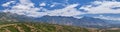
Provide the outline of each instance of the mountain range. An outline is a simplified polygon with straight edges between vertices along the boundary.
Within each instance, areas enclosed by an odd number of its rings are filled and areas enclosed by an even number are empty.
[[[16,19],[16,21],[25,22],[40,22],[54,24],[64,25],[75,26],[79,27],[92,28],[119,28],[120,26],[120,22],[118,21],[108,20],[96,18],[90,17],[85,16],[79,19],[73,17],[69,17],[55,16],[45,16],[36,18],[32,17],[29,17],[24,15],[20,15],[9,13],[0,13],[1,17],[5,17],[4,18],[6,17],[6,19],[11,19],[15,21]]]

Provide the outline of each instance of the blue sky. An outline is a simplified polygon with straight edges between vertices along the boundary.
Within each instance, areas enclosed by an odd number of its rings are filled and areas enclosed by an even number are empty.
[[[68,0],[68,1],[67,0],[31,0],[31,2],[33,2],[35,4],[36,7],[39,7],[39,4],[43,2],[47,3],[47,5],[43,7],[47,9],[50,9],[51,10],[51,9],[60,9],[60,8],[64,8],[64,6],[62,6],[61,4],[66,4],[67,5],[67,4],[75,4],[75,3],[79,3],[80,4],[78,7],[79,8],[81,5],[85,5],[88,4],[89,2],[92,2],[96,0]],[[19,0],[0,0],[0,5],[1,5],[7,2],[9,2],[9,1],[16,1],[16,2],[19,2]],[[54,2],[61,3],[61,4],[58,4],[56,7],[53,7],[52,8],[49,6],[49,3],[51,6]],[[5,8],[6,9],[5,7],[0,6],[0,9],[2,9]],[[9,8],[7,7],[7,8]]]
[[[43,7],[50,10],[54,9],[58,9],[66,7],[60,4],[67,4],[65,5],[70,4],[75,4],[76,3],[81,4],[77,7],[76,8],[82,7],[81,6],[89,4],[91,2],[97,1],[99,0],[29,0],[35,4],[34,6],[36,7],[40,7],[39,4],[43,2],[47,3],[47,5]],[[10,1],[17,1],[15,2],[19,3],[19,0],[0,0],[0,10],[2,10],[7,8],[9,7],[5,7],[1,6],[3,4]],[[51,6],[54,2],[60,3],[62,3],[55,6],[57,7],[52,7],[51,9],[50,4]],[[109,0],[107,1],[111,1],[113,0]],[[103,0],[101,0],[98,1],[102,1]],[[115,0],[117,1],[119,0]],[[13,5],[12,3],[11,5]]]
[[[86,16],[98,18],[106,19],[110,20],[108,19],[112,20],[110,19],[115,20],[120,20],[119,13],[120,15],[120,4],[119,0],[0,0],[0,11],[4,12],[8,12],[15,13],[19,15],[24,15],[32,17],[41,17],[46,15],[53,16],[57,16],[70,17],[81,18],[81,16]],[[117,17],[114,17],[116,16],[117,14]],[[115,16],[113,16],[114,14]]]

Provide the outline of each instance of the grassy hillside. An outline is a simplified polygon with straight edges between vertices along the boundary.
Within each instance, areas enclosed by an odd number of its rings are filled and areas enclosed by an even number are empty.
[[[90,32],[88,30],[84,28],[80,28],[68,26],[65,26],[52,24],[38,23],[12,23],[8,24],[1,24],[0,27],[0,32]]]
[[[116,28],[104,29],[90,28],[77,27],[62,25],[52,24],[44,23],[36,22],[32,21],[32,23],[30,19],[27,19],[23,17],[23,19],[21,16],[19,17],[15,15],[11,15],[7,13],[0,13],[0,32],[120,32],[120,28]],[[21,20],[18,20],[19,19]]]
[[[87,29],[84,28],[79,28],[79,27],[72,27],[72,26],[63,26],[63,25],[57,25],[57,24],[48,24],[48,23],[34,23],[29,21],[29,20],[27,20],[25,18],[19,17],[15,15],[14,16],[8,13],[0,13],[0,32],[89,32]],[[18,18],[20,18],[20,20],[17,20]],[[23,20],[27,22],[20,21]],[[16,17],[17,17],[17,18]],[[25,19],[25,20],[24,19]]]
[[[8,23],[4,23],[2,24],[1,22],[0,27],[0,32],[120,32],[120,29],[116,28],[110,29],[102,29],[88,28],[83,28],[79,27],[67,26],[54,24],[40,23],[36,23],[26,22],[22,23],[24,22],[10,22],[12,23],[8,22],[10,23],[6,22]]]

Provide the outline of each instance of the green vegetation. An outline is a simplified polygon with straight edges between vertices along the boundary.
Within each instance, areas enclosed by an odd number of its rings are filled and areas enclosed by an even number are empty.
[[[35,21],[32,22],[29,19],[26,20],[26,19],[20,17],[19,18],[21,18],[20,20],[17,20],[17,18],[18,16],[15,18],[15,17],[12,18],[12,17],[10,17],[11,15],[9,15],[9,13],[7,14],[7,13],[0,13],[0,32],[120,32],[120,29],[118,28],[117,29],[96,29],[96,28],[82,28],[82,27],[73,27],[73,26],[66,26],[66,25],[48,24],[48,23],[33,22]],[[21,21],[21,20],[24,20],[24,21]],[[14,16],[16,16],[15,14]],[[12,15],[13,16],[13,15]]]
[[[0,25],[0,32],[6,32],[4,31],[9,32],[87,32],[85,31],[89,32],[87,29],[83,28],[75,27],[69,26],[65,26],[52,24],[38,23],[13,23],[11,24],[4,24]],[[6,31],[6,29],[7,29],[7,30]]]
[[[120,32],[119,28],[118,30],[106,30],[108,29],[104,30],[106,29],[103,30],[91,28],[87,29],[89,28],[85,29],[87,28],[74,27],[72,26],[58,25],[54,24],[40,23],[35,23],[31,22],[33,23],[29,22],[23,22],[25,23],[21,22],[16,22],[12,23],[14,22],[10,23],[10,21],[8,24],[4,24],[4,23],[0,25],[0,32]]]

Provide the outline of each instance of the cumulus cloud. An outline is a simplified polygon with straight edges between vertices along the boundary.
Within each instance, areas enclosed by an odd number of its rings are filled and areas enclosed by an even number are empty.
[[[53,7],[57,4],[53,4],[49,7]]]
[[[114,8],[120,7],[120,2],[114,1],[95,1],[93,2],[89,5],[82,6],[80,9],[83,9],[89,12],[85,12],[91,14],[95,14],[108,13],[120,13],[120,8],[116,9],[111,9]]]
[[[120,2],[114,1],[96,1],[92,2],[88,5],[81,6],[80,9],[82,9],[88,12],[83,12],[78,10],[76,7],[77,7],[81,4],[68,4],[64,6],[66,7],[59,9],[49,10],[43,7],[39,7],[38,9],[38,7],[34,7],[35,4],[33,3],[29,0],[18,0],[21,2],[19,3],[18,3],[12,7],[10,8],[12,9],[8,9],[4,10],[4,12],[8,12],[15,13],[19,15],[23,15],[35,17],[41,17],[46,15],[53,16],[62,16],[71,17],[78,18],[82,18],[81,15],[88,14],[97,14],[110,13],[115,13],[113,14],[118,13],[120,13],[120,8],[119,10],[120,6]],[[44,2],[43,4],[39,4],[42,6],[46,6],[46,5]],[[50,6],[53,7],[54,7],[57,3],[53,5]],[[110,19],[108,18],[107,18],[103,17],[103,19]],[[43,11],[45,12],[41,12],[41,10]],[[63,5],[65,4],[60,4]],[[101,18],[102,18],[102,17],[98,17]],[[114,19],[114,18],[113,17],[113,19]],[[118,18],[117,17],[117,19],[118,19]]]
[[[120,14],[120,2],[114,1],[116,0],[112,1],[108,1],[104,0],[105,1],[96,1],[92,2],[88,5],[86,5],[79,8],[82,9],[86,11],[88,11],[84,13],[87,14]],[[120,22],[120,18],[119,17],[115,18],[117,17],[112,17],[101,15],[94,18],[97,18],[109,20],[119,20]]]
[[[35,17],[39,17],[47,15],[52,16],[65,16],[67,17],[70,16],[68,17],[80,15],[82,13],[75,8],[76,7],[80,4],[70,4],[65,7],[66,8],[52,10],[48,10],[44,8],[38,8],[34,7],[34,5],[31,1],[27,0],[18,0],[21,2],[16,4],[18,5],[16,5],[10,8],[13,8],[9,10],[5,9],[7,10],[4,10],[4,12],[8,12],[15,13],[19,15],[23,15]],[[41,4],[39,5],[41,6],[45,6],[47,4],[43,3]],[[42,10],[46,12],[38,12]]]
[[[7,2],[1,5],[4,7],[8,7],[10,4],[14,4],[16,2],[14,1],[9,1],[11,2]]]
[[[34,14],[35,14],[35,12],[39,10],[39,8],[35,8],[33,3],[31,1],[27,0],[19,0],[20,2],[21,3],[17,3],[15,6],[11,7],[13,9],[7,10],[8,9],[4,10],[4,12],[8,12],[15,13],[21,15],[31,14],[29,15]]]
[[[66,4],[61,3],[53,2],[51,6],[50,4],[50,7],[54,7],[58,5],[66,6]]]
[[[107,20],[111,20],[120,21],[120,18],[118,17],[113,17],[101,15],[93,18],[98,18]]]
[[[55,15],[60,16],[76,16],[81,14],[82,13],[75,8],[76,7],[80,4],[72,4],[70,5],[69,5],[66,7],[62,9],[58,9],[48,12],[48,15],[53,16],[57,16]]]
[[[40,3],[39,7],[40,6],[46,6],[46,3]]]

